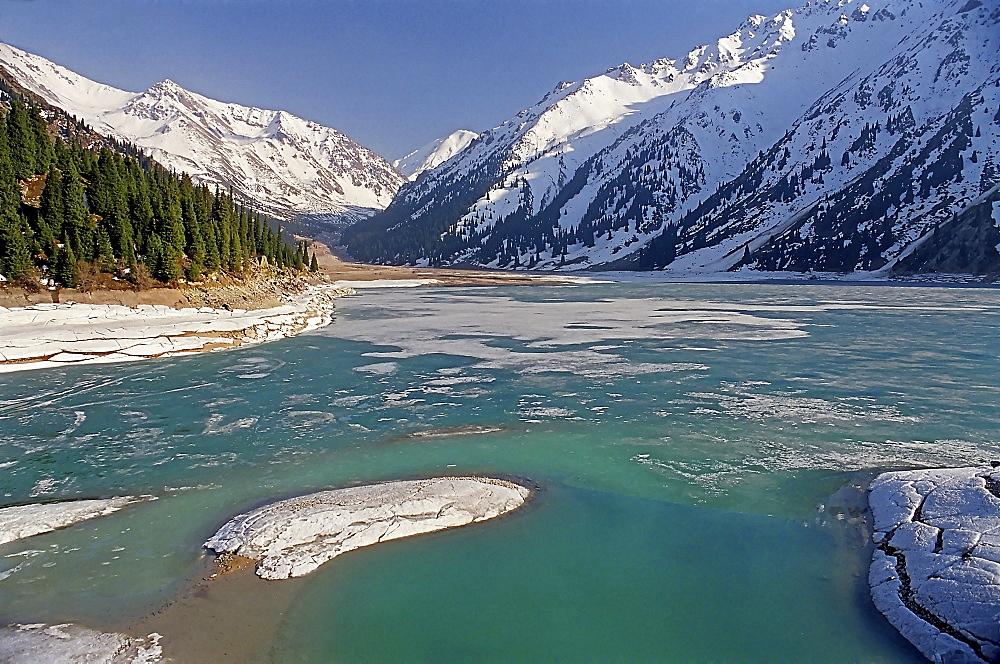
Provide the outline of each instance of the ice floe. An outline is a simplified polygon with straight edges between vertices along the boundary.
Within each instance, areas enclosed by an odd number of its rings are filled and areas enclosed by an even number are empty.
[[[162,648],[159,644],[161,636],[155,633],[143,638],[134,638],[118,633],[101,632],[71,624],[17,624],[0,628],[0,661],[10,664],[35,664],[42,662],[53,664],[74,664],[88,662],[108,664],[149,664],[162,661]]]
[[[86,520],[111,514],[133,503],[151,499],[151,497],[134,497],[127,496],[104,499],[78,500],[53,503],[34,504],[0,508],[0,545],[20,539],[48,532]]]
[[[297,296],[290,296],[287,303],[278,307],[252,311],[202,308],[175,309],[164,306],[143,305],[133,308],[119,305],[61,304],[40,304],[19,308],[0,308],[0,373],[73,364],[119,362],[193,353],[284,338],[331,323],[334,298],[355,292],[347,287],[317,286]]]
[[[530,491],[514,483],[490,478],[448,477],[419,480],[398,481],[319,492],[270,504],[232,518],[204,546],[221,554],[231,553],[257,561],[256,574],[265,579],[280,579],[303,576],[338,555],[360,547],[389,540],[463,525],[492,518],[522,506]]]
[[[869,575],[873,602],[895,627],[933,662],[1000,662],[1000,468],[959,468],[949,469],[901,471],[882,474],[872,482],[869,499],[874,521],[876,547]]]

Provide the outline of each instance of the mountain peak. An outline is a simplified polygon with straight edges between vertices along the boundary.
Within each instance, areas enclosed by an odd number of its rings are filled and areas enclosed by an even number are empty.
[[[175,92],[179,90],[186,91],[179,85],[170,79],[166,78],[158,82],[148,88],[147,92]]]
[[[216,101],[189,91],[167,77],[138,94],[96,83],[45,59],[5,45],[0,45],[0,63],[22,86],[91,125],[98,132],[136,145],[164,166],[188,174],[204,185],[232,188],[237,197],[269,215],[286,218],[298,214],[357,215],[359,209],[377,210],[386,207],[404,179],[382,158],[336,130],[300,119],[284,111],[272,111]]]
[[[477,138],[478,134],[468,130],[460,129],[443,138],[434,141],[420,148],[393,162],[393,166],[406,177],[413,181],[420,173],[433,169],[463,150]]]

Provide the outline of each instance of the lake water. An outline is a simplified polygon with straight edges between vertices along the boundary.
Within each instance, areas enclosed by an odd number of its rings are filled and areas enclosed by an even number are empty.
[[[386,289],[339,301],[334,325],[293,339],[222,353],[167,360],[0,375],[0,505],[69,498],[146,493],[159,498],[120,513],[0,548],[0,623],[71,621],[103,629],[140,618],[183,590],[205,557],[199,545],[231,516],[266,501],[330,487],[404,477],[474,473],[521,479],[538,487],[527,507],[497,521],[361,549],[331,561],[301,582],[273,637],[261,646],[260,661],[706,661],[915,662],[923,659],[873,608],[868,597],[866,531],[855,510],[859,490],[877,468],[976,464],[1000,458],[1000,291],[994,289],[825,285],[615,284],[494,288]]]

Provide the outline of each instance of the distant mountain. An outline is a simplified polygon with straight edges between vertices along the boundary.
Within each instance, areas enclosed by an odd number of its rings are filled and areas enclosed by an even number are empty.
[[[461,153],[403,186],[391,205],[366,223],[344,231],[352,255],[375,262],[426,264],[469,263],[493,267],[551,269],[667,269],[692,273],[740,269],[849,271],[891,269],[927,233],[953,233],[952,219],[1000,181],[1000,7],[996,1],[816,0],[770,17],[752,16],[729,35],[676,59],[663,59],[636,67],[625,64],[579,83],[561,83],[541,101],[479,137]]]
[[[285,218],[299,214],[348,215],[358,219],[386,206],[405,179],[384,159],[337,131],[281,111],[271,111],[215,101],[191,92],[167,79],[140,93],[126,92],[88,79],[53,63],[5,44],[0,44],[0,66],[23,88],[91,125],[96,131],[136,145],[166,167],[188,173],[198,182],[233,190],[236,197],[269,214]]]
[[[446,137],[435,141],[420,148],[393,162],[393,166],[408,179],[413,180],[421,173],[436,167],[467,147],[479,135],[474,132],[466,130],[458,130]]]

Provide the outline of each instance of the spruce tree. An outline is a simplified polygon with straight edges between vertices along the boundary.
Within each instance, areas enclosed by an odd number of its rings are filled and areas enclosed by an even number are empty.
[[[69,241],[68,237],[64,235],[62,244],[57,250],[53,270],[53,276],[56,282],[63,286],[70,288],[75,288],[78,282],[77,272],[76,257]]]
[[[9,280],[19,279],[27,275],[32,266],[28,240],[26,236],[27,224],[21,218],[4,216],[4,218],[0,218],[0,272]]]

